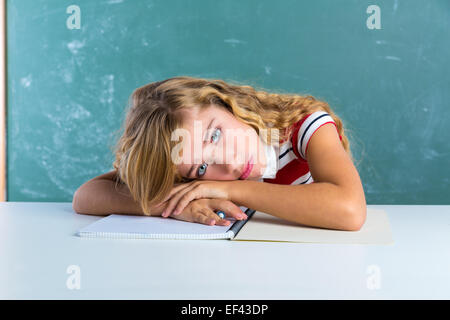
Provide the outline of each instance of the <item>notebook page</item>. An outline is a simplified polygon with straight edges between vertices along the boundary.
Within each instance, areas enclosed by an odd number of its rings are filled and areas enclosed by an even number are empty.
[[[161,239],[228,239],[234,236],[233,232],[229,231],[236,220],[234,218],[226,217],[231,223],[227,226],[207,225],[183,221],[172,218],[165,218],[154,216],[150,217],[146,216],[122,215],[112,214],[93,223],[78,231],[77,235],[81,237],[95,237],[118,238],[138,238]],[[240,208],[245,211],[245,207]]]
[[[245,224],[237,235],[233,240],[257,241],[268,241],[322,243],[345,244],[393,244],[393,238],[392,233],[387,215],[385,211],[379,209],[367,208],[367,218],[362,228],[358,231],[346,231],[309,227],[281,219],[263,212],[256,211],[253,215],[249,222]]]

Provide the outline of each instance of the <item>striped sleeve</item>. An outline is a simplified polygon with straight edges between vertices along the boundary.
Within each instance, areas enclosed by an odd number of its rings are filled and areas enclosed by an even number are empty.
[[[332,118],[329,114],[323,111],[318,111],[311,114],[304,119],[301,124],[296,135],[295,139],[292,140],[296,143],[292,145],[297,147],[297,153],[306,161],[306,154],[308,145],[311,138],[318,128],[328,123],[333,123],[337,128],[336,124]]]

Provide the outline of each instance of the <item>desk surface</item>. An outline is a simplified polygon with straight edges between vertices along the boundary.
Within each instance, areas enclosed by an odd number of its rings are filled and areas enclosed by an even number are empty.
[[[391,245],[345,245],[215,240],[160,240],[88,239],[75,236],[76,231],[102,217],[75,214],[70,203],[2,202],[0,207],[0,299],[293,299],[450,299],[450,206],[368,206],[387,211],[395,243]],[[67,282],[69,278],[73,280],[74,274],[66,272],[72,264],[79,268],[80,289],[68,289]]]

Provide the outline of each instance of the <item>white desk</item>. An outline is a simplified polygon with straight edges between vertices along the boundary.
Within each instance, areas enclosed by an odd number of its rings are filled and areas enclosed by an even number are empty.
[[[79,215],[74,212],[70,203],[0,202],[0,299],[238,299],[450,299],[450,206],[370,206],[387,211],[395,243],[391,245],[343,245],[265,242],[248,242],[221,240],[134,240],[84,239],[74,235],[76,231],[100,218],[96,216]],[[80,289],[68,289],[66,281],[72,275],[65,273],[69,265],[77,265],[80,269]]]

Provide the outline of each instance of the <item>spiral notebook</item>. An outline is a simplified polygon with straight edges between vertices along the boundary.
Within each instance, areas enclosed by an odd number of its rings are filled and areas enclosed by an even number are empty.
[[[77,235],[81,237],[94,238],[135,239],[192,239],[217,239],[247,241],[296,242],[347,244],[392,244],[393,240],[387,214],[382,210],[368,208],[366,221],[360,231],[348,231],[334,230],[310,227],[284,220],[268,214],[243,207],[239,208],[249,216],[246,220],[236,220],[232,218],[226,218],[232,223],[228,226],[213,226],[183,221],[171,218],[135,216],[113,214],[100,219],[78,231]]]
[[[171,218],[166,218],[154,216],[150,217],[112,214],[93,223],[78,231],[77,235],[81,237],[92,237],[138,239],[233,239],[255,211],[241,206],[240,209],[247,214],[247,220],[237,220],[233,218],[225,218],[231,222],[228,226],[207,225],[196,223],[188,222]]]

